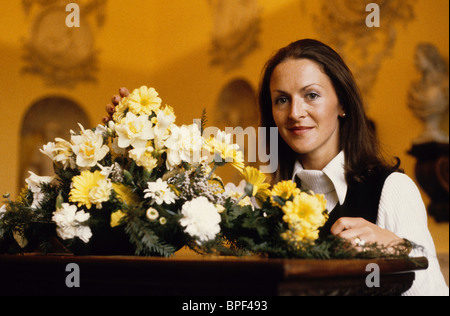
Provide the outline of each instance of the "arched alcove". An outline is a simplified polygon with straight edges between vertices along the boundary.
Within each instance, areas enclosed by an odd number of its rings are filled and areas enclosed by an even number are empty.
[[[25,179],[29,176],[28,171],[32,171],[40,176],[50,176],[54,174],[52,162],[49,158],[40,152],[43,146],[57,137],[70,140],[70,130],[79,131],[78,123],[80,123],[86,128],[90,127],[88,117],[82,108],[75,102],[69,99],[62,97],[47,97],[39,100],[30,105],[22,120],[21,127],[20,161],[19,182],[19,187],[23,187]]]
[[[256,158],[257,152],[257,128],[259,120],[256,98],[256,92],[248,81],[244,79],[238,78],[232,80],[225,85],[219,94],[214,111],[215,126],[222,130],[233,133],[235,137],[235,141],[240,147],[244,154],[246,165],[252,165],[256,166],[258,162]],[[241,179],[239,175],[231,177],[230,174],[236,174],[233,172],[228,172],[230,167],[226,167],[223,173],[226,181],[231,181],[235,183]]]
[[[256,93],[250,83],[244,79],[235,79],[232,80],[224,86],[219,95],[216,105],[215,113],[216,119],[219,128],[223,129],[226,127],[235,127],[239,126],[245,129],[248,126],[258,126],[258,113],[256,101]]]

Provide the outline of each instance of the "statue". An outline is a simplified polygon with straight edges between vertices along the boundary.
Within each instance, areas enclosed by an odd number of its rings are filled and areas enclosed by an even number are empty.
[[[424,131],[418,138],[414,140],[414,144],[419,144],[431,142],[444,143],[449,143],[449,137],[444,132],[440,130],[440,123],[449,106],[449,79],[446,64],[438,50],[433,44],[423,43],[418,45],[416,52],[415,59],[416,66],[422,74],[421,80],[412,83],[409,91],[408,106],[413,112],[424,124]]]
[[[408,106],[413,112],[424,124],[424,130],[420,136],[414,140],[409,153],[417,159],[415,173],[417,181],[430,198],[430,203],[427,208],[429,214],[439,222],[449,222],[449,137],[440,128],[441,122],[449,107],[449,79],[446,64],[434,45],[426,43],[418,45],[415,58],[416,66],[422,74],[421,80],[412,83],[410,89],[408,97]]]

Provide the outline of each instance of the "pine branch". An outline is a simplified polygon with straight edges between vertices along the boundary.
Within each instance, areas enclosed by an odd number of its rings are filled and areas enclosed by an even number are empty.
[[[131,217],[125,227],[125,231],[129,237],[131,242],[135,247],[135,254],[138,255],[151,256],[156,254],[168,257],[172,256],[176,250],[173,246],[160,240],[160,239],[149,226],[145,223],[138,217]]]

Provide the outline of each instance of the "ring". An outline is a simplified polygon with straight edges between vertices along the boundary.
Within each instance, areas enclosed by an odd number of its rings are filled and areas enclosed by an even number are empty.
[[[358,237],[357,236],[354,240],[357,245],[357,246],[362,247],[364,247],[366,243],[366,242]]]

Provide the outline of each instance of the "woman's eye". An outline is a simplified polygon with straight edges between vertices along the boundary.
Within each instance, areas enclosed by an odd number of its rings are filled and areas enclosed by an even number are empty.
[[[280,97],[276,99],[275,104],[278,104],[279,105],[288,103],[288,98],[286,97]]]
[[[310,100],[315,100],[320,97],[320,95],[314,92],[310,92],[312,93],[308,93],[306,96],[307,99]]]

